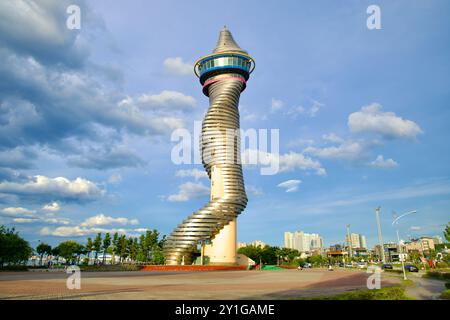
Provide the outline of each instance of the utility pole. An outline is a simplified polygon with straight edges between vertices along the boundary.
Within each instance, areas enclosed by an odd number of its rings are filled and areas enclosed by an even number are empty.
[[[378,233],[378,237],[380,248],[380,252],[383,264],[387,263],[386,262],[384,248],[382,236],[381,226],[380,221],[379,215],[380,211],[380,207],[377,207],[376,210],[376,218]]]
[[[349,253],[349,254],[350,259],[353,255],[352,248],[352,243],[350,233],[350,224],[348,224],[346,225],[347,233],[347,241]]]

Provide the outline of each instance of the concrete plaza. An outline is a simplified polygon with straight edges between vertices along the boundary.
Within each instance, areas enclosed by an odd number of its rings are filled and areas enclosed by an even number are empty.
[[[329,271],[325,269],[307,269],[301,270],[245,271],[196,271],[182,272],[158,271],[146,272],[142,271],[132,272],[82,272],[81,277],[81,289],[67,290],[66,283],[68,275],[63,272],[0,272],[0,299],[285,299],[335,294],[357,289],[365,289],[368,275],[364,270],[341,270]],[[399,282],[399,278],[382,275],[382,286],[391,285]]]

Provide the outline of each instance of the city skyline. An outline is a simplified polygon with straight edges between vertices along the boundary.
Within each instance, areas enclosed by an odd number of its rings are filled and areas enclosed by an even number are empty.
[[[450,198],[450,154],[446,137],[450,136],[449,117],[450,46],[446,40],[450,37],[449,2],[420,3],[379,1],[382,17],[382,29],[369,31],[366,24],[368,1],[352,2],[343,8],[332,2],[326,5],[289,1],[283,6],[273,3],[229,1],[230,7],[239,6],[241,10],[218,12],[206,0],[193,3],[131,1],[125,5],[104,0],[94,1],[38,1],[34,7],[24,0],[0,5],[0,58],[5,62],[0,69],[0,223],[15,228],[35,247],[39,240],[53,244],[68,239],[84,239],[98,232],[123,232],[129,235],[141,235],[147,227],[168,235],[177,224],[209,200],[209,182],[201,164],[179,165],[171,162],[172,132],[179,127],[194,132],[194,121],[202,121],[208,102],[199,88],[193,69],[196,58],[209,51],[217,39],[217,32],[225,25],[259,64],[252,75],[251,85],[239,102],[242,129],[280,129],[280,170],[276,175],[261,176],[258,166],[243,166],[248,205],[238,224],[237,240],[246,243],[259,239],[271,245],[283,246],[285,230],[309,230],[319,233],[328,245],[345,242],[346,224],[351,224],[351,231],[366,236],[367,246],[371,248],[378,243],[374,208],[381,206],[380,216],[384,242],[397,242],[392,212],[418,211],[398,222],[400,238],[441,235],[449,216]],[[66,7],[72,4],[80,5],[82,17],[81,30],[68,30]],[[20,12],[32,12],[32,19]],[[172,23],[163,29],[169,16]],[[274,21],[269,29],[266,21]]]

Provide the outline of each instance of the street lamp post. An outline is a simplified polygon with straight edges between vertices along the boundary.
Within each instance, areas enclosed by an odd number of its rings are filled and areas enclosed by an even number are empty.
[[[377,207],[376,210],[376,218],[378,234],[378,238],[380,247],[380,250],[381,258],[384,265],[386,262],[384,249],[384,245],[383,243],[381,227],[379,214],[380,212],[380,207]]]
[[[404,280],[407,280],[406,272],[404,264],[404,257],[403,255],[401,246],[400,241],[399,232],[398,227],[396,231],[397,235],[399,251],[399,255],[400,259],[402,265],[403,275]]]
[[[407,215],[414,213],[416,213],[416,210],[414,210],[402,214],[394,219],[392,223],[392,226],[396,225],[396,231],[398,243],[399,253],[399,257],[401,261],[403,274],[403,279],[406,280],[407,280],[406,272],[404,262],[405,257],[404,256],[402,250],[403,252],[400,241],[398,226],[398,223],[397,223],[399,219]]]

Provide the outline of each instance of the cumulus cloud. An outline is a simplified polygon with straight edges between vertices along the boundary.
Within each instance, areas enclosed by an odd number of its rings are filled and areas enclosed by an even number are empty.
[[[291,152],[280,155],[272,152],[268,152],[252,149],[245,149],[241,157],[243,165],[250,166],[256,165],[264,169],[268,169],[269,174],[275,174],[279,172],[289,172],[297,170],[308,171],[314,171],[316,175],[322,176],[326,175],[326,171],[322,166],[319,161],[314,160],[306,156],[301,153]]]
[[[70,66],[79,66],[83,64],[89,52],[85,45],[85,40],[80,33],[74,32],[65,27],[66,9],[69,5],[74,4],[73,0],[39,1],[15,0],[0,1],[0,40],[8,46],[21,53],[35,56],[41,61],[46,63],[55,61]],[[94,18],[89,12],[88,8],[84,5],[84,1],[76,0],[76,4],[82,8],[84,24],[95,23],[91,18]]]
[[[30,154],[31,146],[40,151],[43,146],[51,152],[56,151],[70,160],[70,164],[82,167],[97,167],[90,157],[92,153],[82,153],[68,145],[67,141],[74,138],[79,144],[88,145],[95,143],[119,143],[129,134],[144,136],[164,135],[183,125],[182,117],[170,114],[166,115],[160,113],[176,110],[190,110],[195,104],[194,98],[175,91],[163,91],[158,94],[137,94],[131,104],[127,103],[126,93],[104,81],[104,77],[117,79],[121,70],[111,70],[106,66],[95,63],[89,54],[89,43],[99,38],[103,39],[107,32],[101,20],[85,5],[85,1],[56,0],[40,1],[1,1],[0,6],[0,76],[0,158],[0,167],[17,169],[31,168],[38,153]],[[117,153],[113,148],[109,150],[96,147],[97,154],[103,156],[101,165],[108,168],[126,166],[137,166],[142,161],[132,154]],[[83,21],[83,32],[75,32],[65,28],[66,10],[67,6],[74,3],[81,6]],[[117,134],[103,135],[96,134],[99,127],[113,130]]]
[[[283,188],[289,193],[290,192],[294,192],[298,191],[298,188],[301,182],[301,180],[297,180],[293,179],[294,180],[288,180],[281,183],[277,185],[278,187]]]
[[[3,167],[15,169],[28,169],[32,167],[32,160],[36,157],[36,153],[30,149],[26,149],[18,147],[8,150],[0,151],[0,167]],[[0,104],[0,114],[1,112],[1,106]],[[0,116],[1,119],[1,113]]]
[[[117,225],[135,225],[140,223],[137,219],[130,219],[123,217],[118,217],[116,218],[102,214],[99,214],[94,216],[90,217],[83,222],[81,224],[82,227],[94,227],[98,226]]]
[[[369,105],[362,107],[360,111],[355,112],[349,115],[348,120],[348,126],[353,133],[375,133],[387,138],[405,138],[412,139],[423,132],[419,125],[410,120],[404,119],[391,112],[382,112],[382,106],[376,102]]]
[[[164,60],[163,64],[166,71],[171,74],[178,75],[192,75],[193,73],[193,65],[190,64],[183,61],[184,60],[180,57],[169,57]]]
[[[0,210],[0,213],[7,216],[16,217],[34,217],[36,211],[27,209],[22,207],[8,207]]]
[[[315,117],[320,110],[324,105],[317,101],[313,100],[312,106],[308,107],[298,106],[290,108],[289,110],[284,113],[294,119],[295,119],[299,116],[308,116],[312,118]]]
[[[20,207],[7,207],[9,208],[0,209],[0,215],[2,215],[11,218],[14,223],[18,223],[23,224],[28,223],[53,224],[66,225],[70,223],[70,220],[65,218],[49,217],[41,217],[37,214],[36,210],[31,210],[26,208]]]
[[[303,152],[320,158],[328,159],[332,159],[353,160],[351,161],[360,160],[366,158],[368,153],[371,149],[375,143],[361,140],[359,141],[350,140],[346,140],[335,146],[316,147],[312,146],[305,148]]]
[[[334,143],[343,143],[345,140],[334,133],[328,133],[330,134],[326,134],[322,135],[322,139],[326,141],[328,141]]]
[[[376,159],[370,163],[370,166],[378,168],[389,169],[394,168],[398,166],[398,163],[392,159],[384,159],[383,155],[378,155]]]
[[[65,201],[75,201],[80,202],[94,200],[99,198],[104,195],[105,191],[101,189],[94,183],[88,180],[79,177],[73,180],[70,180],[64,177],[50,178],[42,175],[38,175],[26,182],[12,182],[6,181],[0,183],[0,194],[11,194],[21,198],[32,198],[36,197],[42,200],[45,199],[57,199]]]
[[[158,94],[144,94],[138,97],[137,100],[138,105],[143,108],[154,109],[166,109],[171,111],[176,110],[190,110],[196,107],[196,100],[192,97],[176,91],[165,90]]]
[[[310,158],[306,156],[301,153],[290,152],[285,154],[280,155],[279,159],[280,163],[280,172],[289,172],[297,170],[302,170],[306,171],[310,170],[315,171],[316,175],[322,176],[326,175],[326,170],[322,166],[319,161]]]
[[[283,107],[284,103],[280,100],[279,100],[272,98],[271,103],[271,110],[275,112],[275,111],[279,111]]]
[[[188,183],[180,184],[178,193],[170,195],[167,198],[168,201],[175,202],[180,202],[189,201],[190,199],[203,197],[209,195],[210,193],[210,188],[200,183],[186,182]]]
[[[177,170],[177,171],[175,175],[178,177],[191,177],[195,178],[196,181],[202,178],[208,178],[206,171],[197,169],[189,169],[191,170],[186,169]]]
[[[42,208],[44,211],[55,212],[59,211],[61,208],[59,204],[60,203],[54,202],[50,203],[49,203],[43,206]]]
[[[103,228],[93,227],[71,226],[60,226],[53,229],[49,227],[44,227],[40,229],[39,234],[44,236],[67,237],[78,237],[92,235],[99,233],[115,233],[122,234],[130,236],[137,236],[141,233],[145,232],[144,229],[135,229],[113,228]]]
[[[99,150],[95,148],[90,148],[90,150],[85,152],[82,156],[69,157],[68,164],[72,166],[89,169],[106,170],[115,168],[130,167],[137,167],[145,165],[145,161],[131,151],[125,148],[111,148],[107,147]]]
[[[31,223],[36,221],[36,219],[32,218],[15,218],[12,220],[16,223]]]

